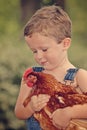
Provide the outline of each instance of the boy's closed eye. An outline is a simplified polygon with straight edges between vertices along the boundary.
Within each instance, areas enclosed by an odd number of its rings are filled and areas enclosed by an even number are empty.
[[[45,49],[41,49],[42,52],[46,52],[48,49],[46,47]],[[35,50],[32,50],[33,53],[37,53],[39,51]]]
[[[44,51],[42,52],[46,52],[48,49],[46,48],[41,50]]]
[[[33,53],[37,53],[37,50],[32,50]]]

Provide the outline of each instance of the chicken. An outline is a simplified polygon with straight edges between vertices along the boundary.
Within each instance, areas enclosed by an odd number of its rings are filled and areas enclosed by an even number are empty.
[[[73,107],[71,106],[78,104],[82,104],[87,103],[87,93],[79,94],[78,93],[72,86],[63,84],[57,81],[54,76],[50,75],[51,74],[46,74],[42,72],[32,72],[25,78],[25,82],[27,78],[27,81],[31,82],[33,85],[33,87],[31,95],[28,97],[27,98],[24,102],[23,104],[25,108],[26,106],[30,100],[31,96],[41,94],[48,94],[50,95],[50,99],[46,106],[40,111],[39,112],[35,112],[34,115],[34,116],[40,123],[42,130],[60,130],[54,126],[51,121],[49,117],[50,113],[54,112],[56,109],[60,108],[64,108],[68,106],[69,106]]]

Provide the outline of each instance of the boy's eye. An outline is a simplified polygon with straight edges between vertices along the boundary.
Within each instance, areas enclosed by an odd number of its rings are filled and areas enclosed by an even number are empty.
[[[39,51],[35,50],[32,50],[33,53],[37,53]],[[47,47],[46,49],[42,49],[43,52],[46,52],[47,51]]]
[[[35,50],[31,51],[34,53],[37,53],[37,51]]]
[[[47,51],[47,49],[42,49],[43,52]]]

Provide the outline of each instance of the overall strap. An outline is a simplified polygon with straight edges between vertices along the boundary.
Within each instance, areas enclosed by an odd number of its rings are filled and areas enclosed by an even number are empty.
[[[42,67],[32,67],[33,71],[37,72],[41,72],[45,69]]]
[[[64,78],[65,83],[68,79],[69,80],[71,81],[71,84],[74,80],[74,78],[76,74],[79,69],[77,68],[69,68],[71,69],[67,70],[67,73]]]

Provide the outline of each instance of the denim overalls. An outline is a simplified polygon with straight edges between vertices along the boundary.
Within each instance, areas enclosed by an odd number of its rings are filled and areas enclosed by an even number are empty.
[[[32,116],[26,120],[27,128],[27,130],[42,130],[38,121]],[[65,74],[64,81],[67,82],[65,81],[70,80],[71,82],[71,84],[74,80],[75,74],[77,73],[78,69],[79,68],[72,69],[72,68],[68,70],[66,76]],[[44,68],[42,67],[33,67],[33,71],[40,72],[44,70]]]

